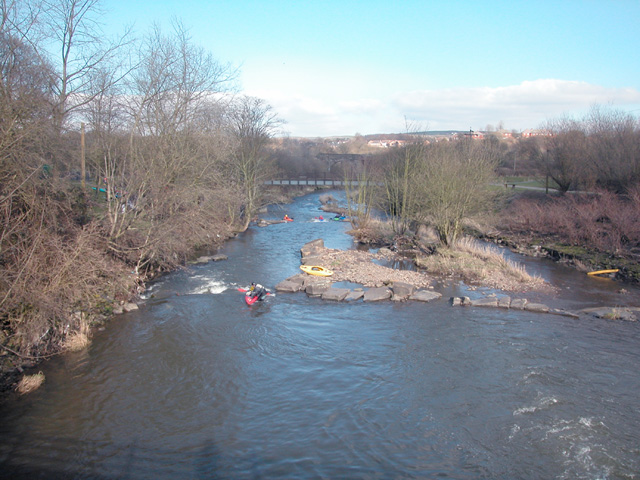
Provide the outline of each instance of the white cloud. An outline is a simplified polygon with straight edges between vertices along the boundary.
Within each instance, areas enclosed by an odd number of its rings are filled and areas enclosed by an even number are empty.
[[[402,132],[405,128],[405,119],[423,128],[464,130],[468,128],[481,129],[487,125],[502,122],[505,128],[521,130],[538,126],[547,120],[567,114],[580,114],[586,111],[594,104],[610,105],[615,108],[630,110],[640,108],[640,91],[630,88],[609,88],[584,82],[549,79],[542,79],[509,86],[440,89],[399,92],[386,98],[358,98],[344,100],[318,90],[317,94],[271,89],[245,93],[265,99],[287,123],[285,128],[291,136],[323,136]]]
[[[502,121],[507,128],[520,129],[539,126],[545,120],[567,114],[586,111],[593,104],[609,104],[616,108],[625,108],[640,105],[640,92],[630,88],[608,88],[583,82],[547,79],[532,81],[525,81],[518,85],[492,88],[485,87],[411,91],[397,94],[392,101],[394,107],[408,117],[420,122],[428,122],[431,128],[451,128],[464,129],[466,125],[482,129],[486,124]]]
[[[385,104],[383,101],[376,99],[360,99],[358,100],[344,101],[339,103],[340,110],[351,113],[356,114],[374,114],[385,108]]]

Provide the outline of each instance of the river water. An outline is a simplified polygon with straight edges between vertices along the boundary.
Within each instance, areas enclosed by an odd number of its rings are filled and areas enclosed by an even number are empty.
[[[2,404],[0,435],[0,478],[191,479],[323,478],[588,479],[631,479],[640,476],[640,324],[583,317],[575,318],[496,309],[452,307],[447,300],[454,295],[482,295],[455,282],[436,286],[444,299],[430,303],[332,303],[298,294],[279,294],[248,308],[236,288],[256,280],[270,287],[299,271],[301,245],[319,237],[331,248],[353,248],[347,223],[308,221],[319,213],[318,193],[269,210],[273,219],[289,214],[295,222],[251,229],[221,249],[229,260],[197,266],[167,276],[151,286],[141,310],[116,317],[103,331],[97,332],[89,349],[55,359],[42,366],[47,381],[37,392]],[[535,259],[521,259],[532,270],[558,284],[561,293],[544,300],[567,308],[621,301],[614,281],[593,279],[560,266]],[[633,288],[624,301],[632,303],[638,291]]]

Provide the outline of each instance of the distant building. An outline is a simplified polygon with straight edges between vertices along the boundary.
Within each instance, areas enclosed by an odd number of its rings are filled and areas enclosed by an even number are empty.
[[[403,140],[368,140],[368,146],[378,148],[387,148],[404,146],[406,142]]]
[[[521,136],[524,138],[536,137],[543,136],[552,136],[551,132],[547,130],[537,129],[527,129],[522,132]]]
[[[464,135],[466,138],[477,139],[484,139],[484,133],[479,131],[474,131],[470,129],[469,132],[464,134]]]

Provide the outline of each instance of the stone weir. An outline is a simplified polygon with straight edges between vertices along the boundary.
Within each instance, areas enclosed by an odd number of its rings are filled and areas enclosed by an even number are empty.
[[[292,276],[278,283],[275,288],[277,292],[305,292],[308,296],[320,298],[324,300],[349,302],[361,300],[367,302],[388,300],[395,301],[411,301],[428,302],[442,298],[442,294],[433,291],[426,273],[401,271],[375,264],[371,260],[384,257],[386,253],[368,254],[354,251],[345,257],[345,252],[326,249],[322,239],[316,239],[304,245],[301,249],[301,264],[320,266],[333,272],[332,276],[319,276],[303,273]],[[587,309],[576,312],[552,308],[540,303],[531,303],[527,299],[493,295],[473,300],[468,297],[454,297],[449,300],[452,306],[489,307],[521,310],[567,316],[578,318],[581,314],[589,314],[602,318],[635,321],[640,308],[613,308]],[[333,287],[338,282],[347,282],[363,285],[354,289]]]

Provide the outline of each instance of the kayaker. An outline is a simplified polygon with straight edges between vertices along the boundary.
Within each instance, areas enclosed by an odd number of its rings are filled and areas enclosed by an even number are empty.
[[[250,291],[249,295],[252,297],[258,296],[258,301],[261,301],[266,297],[267,293],[266,288],[260,284],[253,282],[252,282],[250,287]]]

